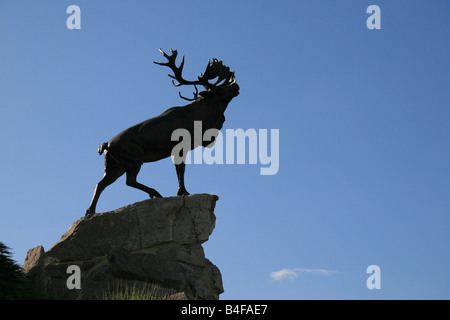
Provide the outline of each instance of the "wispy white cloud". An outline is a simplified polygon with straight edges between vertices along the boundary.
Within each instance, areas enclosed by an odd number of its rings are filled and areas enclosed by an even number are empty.
[[[271,278],[278,281],[278,280],[282,280],[286,278],[292,281],[296,279],[301,273],[308,273],[312,274],[329,276],[333,274],[338,274],[342,272],[332,270],[318,269],[308,269],[300,268],[286,269],[288,268],[277,271],[271,272],[270,277],[271,275]]]

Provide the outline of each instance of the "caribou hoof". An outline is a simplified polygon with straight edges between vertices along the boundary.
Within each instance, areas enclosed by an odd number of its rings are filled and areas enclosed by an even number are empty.
[[[188,193],[187,190],[183,188],[184,189],[178,189],[177,194],[177,196],[183,196],[190,195],[189,191]]]
[[[152,189],[149,193],[150,198],[156,197],[157,198],[162,198],[162,195],[154,189]]]

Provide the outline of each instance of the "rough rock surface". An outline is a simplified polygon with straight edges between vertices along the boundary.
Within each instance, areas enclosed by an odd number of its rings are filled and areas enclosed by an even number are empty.
[[[119,209],[82,218],[72,224],[70,228],[52,248],[46,252],[39,246],[29,250],[22,269],[42,293],[58,299],[101,299],[106,291],[110,290],[118,281],[127,283],[131,286],[155,284],[172,292],[184,292],[188,299],[218,299],[223,290],[221,274],[218,268],[206,258],[201,244],[207,241],[215,226],[215,216],[213,212],[218,196],[206,194],[197,194],[188,196],[151,199],[129,205]],[[77,265],[80,269],[81,289],[68,289],[66,282],[71,275],[66,269],[71,265]]]

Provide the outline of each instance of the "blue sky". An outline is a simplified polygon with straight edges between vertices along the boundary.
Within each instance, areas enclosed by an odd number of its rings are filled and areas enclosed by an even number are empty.
[[[242,93],[228,105],[224,129],[280,129],[279,172],[272,176],[259,175],[261,165],[189,165],[186,170],[186,186],[189,192],[218,194],[216,229],[205,246],[206,256],[221,269],[225,291],[221,299],[450,299],[449,255],[450,135],[450,27],[447,20],[450,9],[449,1],[364,0],[314,1],[26,1],[0,1],[0,131],[2,171],[0,182],[0,240],[12,248],[15,260],[22,264],[28,249],[42,244],[47,251],[88,207],[95,185],[103,175],[103,157],[98,156],[97,147],[127,127],[157,115],[169,107],[184,104],[167,76],[168,71],[152,62],[162,60],[157,48],[176,49],[187,57],[184,74],[191,79],[204,70],[207,60],[216,56],[233,69]],[[137,179],[167,196],[176,195],[177,181],[172,162],[168,159],[144,165]],[[103,192],[96,211],[103,212],[146,199],[146,194],[126,186],[124,176]],[[81,7],[81,30],[66,29],[66,8],[73,3]],[[366,267],[377,264],[381,270],[381,290],[366,289]],[[381,8],[381,30],[368,30],[366,7],[374,4]],[[181,89],[184,96],[191,94],[191,88]]]

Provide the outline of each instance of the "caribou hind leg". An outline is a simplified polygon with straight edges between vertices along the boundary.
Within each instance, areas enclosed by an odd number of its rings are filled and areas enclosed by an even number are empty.
[[[95,189],[94,195],[89,208],[87,210],[85,215],[87,216],[91,214],[95,213],[97,203],[101,193],[108,186],[117,180],[121,176],[125,173],[125,169],[121,166],[119,162],[114,159],[106,151],[105,156],[105,173],[102,179],[97,185]]]

